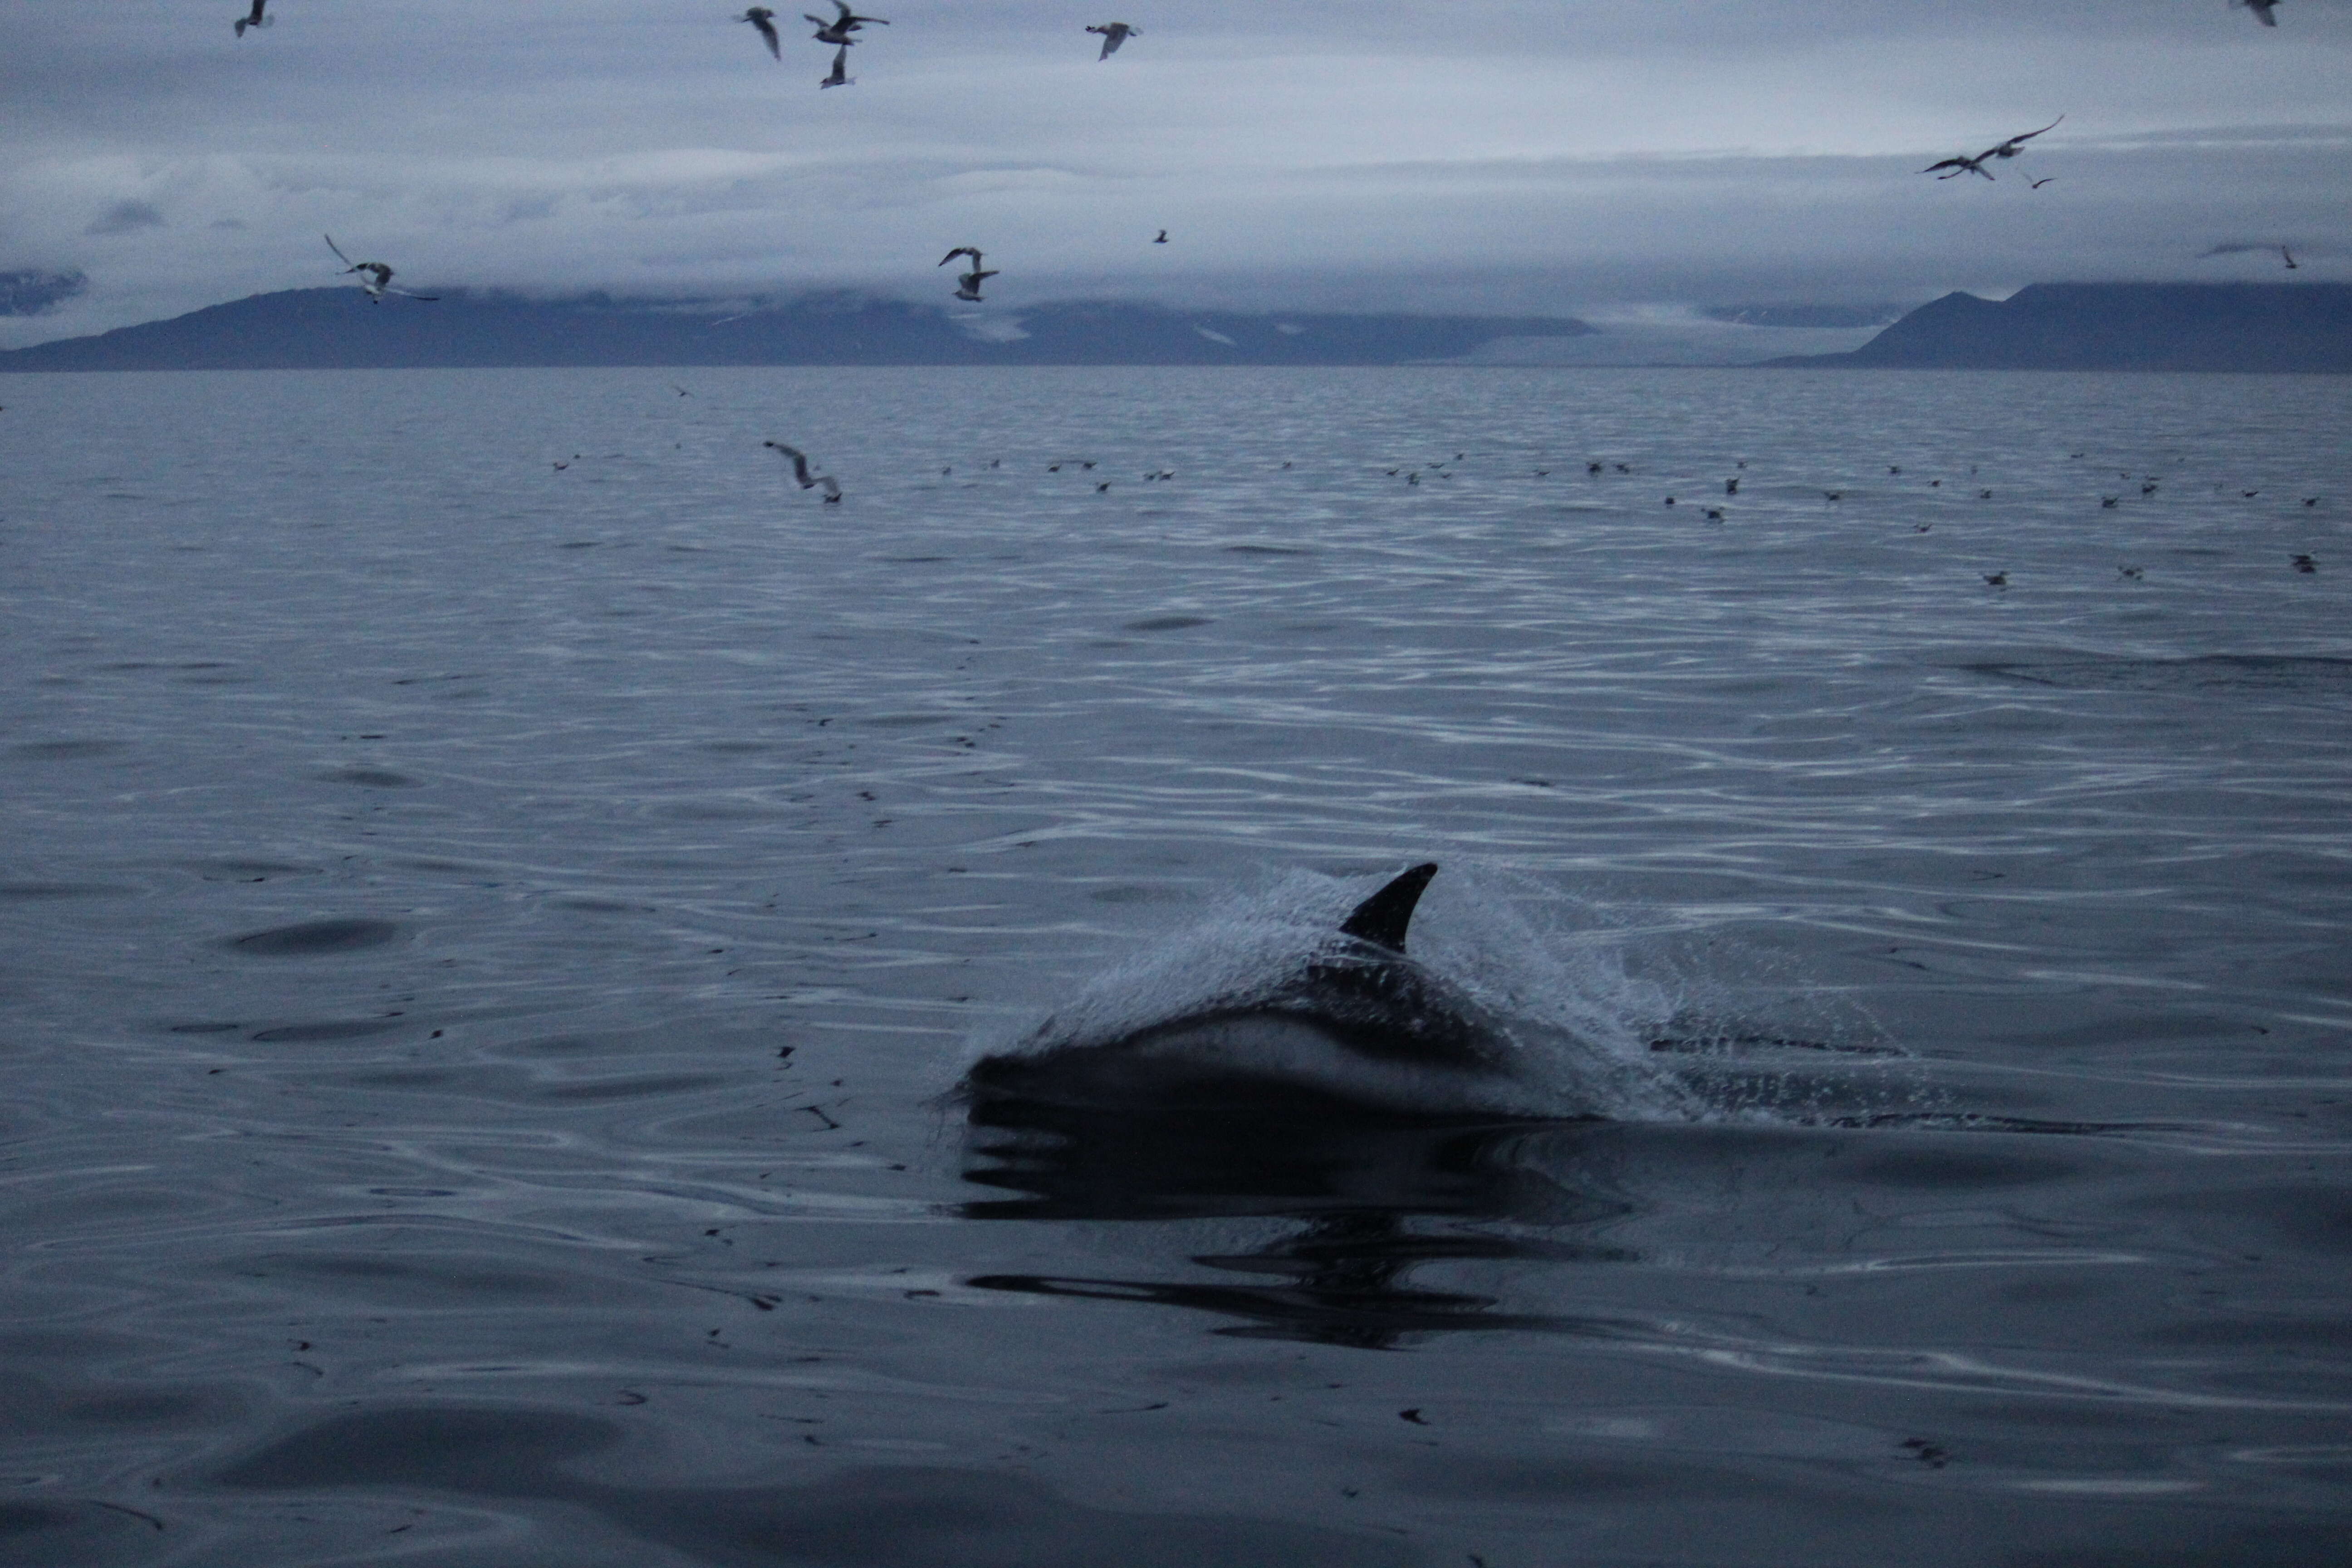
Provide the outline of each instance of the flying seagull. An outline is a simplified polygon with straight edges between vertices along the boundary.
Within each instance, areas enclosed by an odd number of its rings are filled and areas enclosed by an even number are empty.
[[[2065,118],[2063,113],[2058,119],[2038,130],[2007,139],[1980,155],[1979,158],[2011,159],[2019,156],[2025,142],[2053,129]]]
[[[971,259],[971,269],[959,275],[955,298],[973,302],[982,302],[981,289],[985,280],[998,275],[997,271],[985,269],[981,250],[971,247],[959,247],[950,251],[938,265],[944,266],[961,257],[969,256]]]
[[[2230,243],[2217,246],[2200,255],[2200,259],[2226,255],[2276,252],[2281,255],[2285,269],[2300,269],[2300,264],[2294,259],[2289,247],[2284,244],[2251,243]]]
[[[829,504],[840,502],[842,493],[838,483],[832,476],[812,472],[806,454],[793,447],[774,440],[764,440],[763,446],[775,449],[793,462],[795,479],[803,489],[821,487],[825,490],[824,501]]]
[[[1104,38],[1098,60],[1107,59],[1118,49],[1129,37],[1139,35],[1139,30],[1123,22],[1115,22],[1108,25],[1086,26],[1085,31],[1100,36]]]
[[[272,25],[271,19],[265,15],[268,0],[252,0],[251,7],[247,16],[236,21],[233,25],[235,35],[240,37],[248,27],[266,27]]]
[[[1964,173],[1973,173],[1991,181],[1995,177],[1981,166],[1985,154],[1979,154],[1975,157],[1957,156],[1939,161],[1928,166],[1921,172],[1933,174],[1939,170],[1950,171],[1938,175],[1939,179],[1951,179]]]
[[[830,75],[821,79],[819,84],[821,89],[824,89],[845,85],[854,85],[854,79],[846,76],[846,44],[837,48]]]
[[[853,44],[856,41],[850,36],[868,23],[889,26],[887,19],[857,15],[842,0],[834,0],[838,15],[831,21],[811,14],[803,13],[804,19],[815,24],[818,29],[814,36],[818,41],[843,47]]]
[[[2059,119],[2038,130],[2008,138],[1972,156],[1959,155],[1933,163],[1921,172],[1948,171],[1938,175],[1939,179],[1952,179],[1963,174],[1973,173],[1990,181],[1995,177],[1984,165],[1987,161],[2013,159],[2021,154],[2024,143],[2055,127],[2065,117],[2062,114]]]
[[[736,19],[752,26],[775,59],[781,60],[780,40],[773,23],[774,10],[762,6],[752,6]]]
[[[394,269],[387,264],[375,261],[352,262],[333,242],[331,236],[324,236],[326,241],[337,258],[346,263],[345,274],[357,273],[362,275],[362,286],[370,297],[371,302],[380,304],[383,296],[389,293],[429,302],[436,300],[439,297],[417,295],[408,290],[389,287]]]
[[[1159,232],[1153,243],[1158,244],[1170,244],[1168,231],[1162,227]]]
[[[2233,0],[2233,4],[2252,10],[2260,23],[2264,26],[2275,27],[2277,24],[2273,13],[2279,0]]]

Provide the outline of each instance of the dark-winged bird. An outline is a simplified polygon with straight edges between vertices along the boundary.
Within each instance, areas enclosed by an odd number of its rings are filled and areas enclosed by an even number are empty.
[[[824,89],[854,84],[854,79],[846,75],[846,45],[837,48],[830,75],[820,79],[820,88]]]
[[[384,295],[389,293],[429,302],[436,300],[438,297],[417,295],[408,290],[390,288],[390,280],[395,270],[387,264],[377,261],[352,262],[333,242],[331,236],[325,236],[326,241],[337,258],[346,263],[345,273],[362,274],[362,286],[373,303],[380,304]]]
[[[1120,21],[1109,24],[1086,26],[1086,32],[1101,36],[1104,39],[1097,61],[1108,58],[1118,50],[1128,37],[1139,35],[1139,30]]]
[[[802,489],[824,488],[825,503],[838,503],[842,494],[838,482],[831,476],[813,472],[806,455],[799,449],[775,440],[764,440],[763,446],[776,450],[792,461],[796,479]]]
[[[969,256],[971,259],[971,269],[959,275],[956,298],[972,302],[982,302],[981,286],[989,279],[998,275],[997,271],[985,269],[982,253],[977,247],[959,247],[950,251],[938,265],[944,266],[961,257]]]
[[[248,16],[236,21],[233,25],[235,34],[240,37],[248,27],[265,27],[272,25],[270,20],[265,14],[268,0],[253,0]]]
[[[2242,6],[2253,11],[2259,22],[2265,26],[2275,27],[2277,24],[2273,12],[2279,0],[2232,0],[2233,5]]]
[[[1928,173],[1946,172],[1939,174],[1939,179],[1952,179],[1963,174],[1973,173],[1990,181],[1995,177],[1984,165],[1988,161],[2012,159],[2020,155],[2024,143],[2053,128],[2064,119],[2063,113],[2059,119],[2038,130],[2008,138],[1972,156],[1958,155],[1937,162],[1920,172]]]
[[[780,60],[781,57],[779,36],[773,25],[774,10],[762,6],[753,6],[736,19],[752,26],[773,57]]]

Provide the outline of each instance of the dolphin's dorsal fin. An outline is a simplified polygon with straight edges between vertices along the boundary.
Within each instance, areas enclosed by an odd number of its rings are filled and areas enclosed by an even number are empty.
[[[1404,952],[1407,929],[1421,895],[1440,867],[1434,862],[1417,865],[1393,879],[1356,908],[1340,928],[1342,934],[1395,952]]]

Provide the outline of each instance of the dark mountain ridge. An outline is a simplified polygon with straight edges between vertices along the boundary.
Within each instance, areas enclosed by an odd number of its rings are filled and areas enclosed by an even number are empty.
[[[1764,362],[1768,367],[1991,369],[2198,372],[2352,373],[2352,283],[2034,284],[1999,303],[1958,291],[1913,310],[1855,352],[1838,354],[1786,357]]]
[[[618,300],[599,295],[553,302],[450,289],[435,303],[394,297],[374,305],[355,287],[261,294],[166,320],[0,353],[0,372],[201,369],[329,369],[605,366],[1064,364],[1385,364],[1457,358],[1496,338],[1579,336],[1597,330],[1574,319],[1202,311],[1120,302],[1058,302],[1021,309],[962,311],[851,294],[823,294],[761,303]]]

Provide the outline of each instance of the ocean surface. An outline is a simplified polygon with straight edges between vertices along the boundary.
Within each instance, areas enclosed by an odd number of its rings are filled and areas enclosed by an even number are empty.
[[[2316,1564],[2352,1554],[2352,378],[1432,368],[1400,370],[690,370],[61,375],[0,377],[0,1556],[7,1564],[1161,1565]],[[965,1064],[1063,1017],[1174,1018],[1419,860],[1441,864],[1411,939],[1422,963],[1561,1047],[1510,1100],[1425,1118],[1070,1116],[1049,1136],[974,1121],[953,1091]],[[761,441],[798,445],[846,492],[829,506]]]

